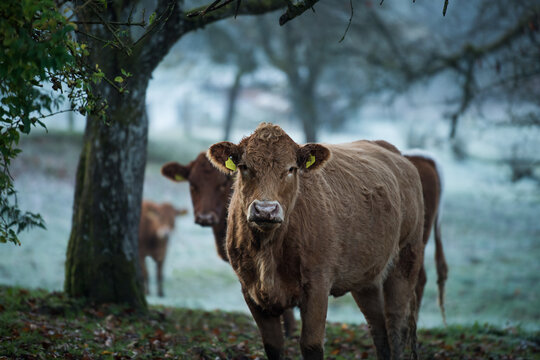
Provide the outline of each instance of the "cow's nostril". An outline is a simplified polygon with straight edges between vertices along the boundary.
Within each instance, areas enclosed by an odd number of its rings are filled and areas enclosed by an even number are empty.
[[[255,200],[250,208],[249,220],[257,222],[276,222],[274,223],[282,222],[282,213],[280,204],[276,201],[265,201]]]
[[[203,226],[212,226],[218,223],[218,215],[213,212],[209,212],[211,213],[199,213],[195,215],[195,222],[200,225]]]

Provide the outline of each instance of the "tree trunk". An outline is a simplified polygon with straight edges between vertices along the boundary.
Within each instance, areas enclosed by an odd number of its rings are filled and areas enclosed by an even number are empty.
[[[306,143],[317,141],[317,129],[319,125],[319,121],[316,107],[316,103],[314,87],[308,83],[306,84],[297,83],[289,78],[289,81],[293,92],[294,106],[294,110],[298,119],[301,121]]]
[[[71,296],[83,296],[99,303],[107,302],[126,303],[140,309],[146,307],[138,259],[138,230],[146,156],[148,120],[145,110],[145,91],[134,91],[127,95],[122,95],[111,90],[108,97],[109,104],[108,123],[88,115],[83,146],[77,172],[72,229],[68,245],[65,280],[65,291]],[[106,95],[107,90],[99,89]],[[146,90],[146,85],[138,88]],[[104,83],[101,87],[109,86]]]
[[[224,141],[229,141],[233,122],[236,109],[238,96],[241,88],[241,80],[243,76],[244,72],[240,67],[237,72],[232,86],[229,91],[228,98],[226,114],[224,121]]]

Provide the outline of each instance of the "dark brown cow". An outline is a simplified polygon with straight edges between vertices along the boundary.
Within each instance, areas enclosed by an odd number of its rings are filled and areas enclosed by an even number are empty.
[[[403,153],[406,158],[410,160],[417,169],[419,173],[422,184],[425,210],[424,213],[424,228],[423,241],[425,246],[430,236],[432,228],[434,228],[435,250],[435,259],[437,274],[437,282],[439,290],[439,304],[443,317],[445,321],[444,300],[444,289],[448,274],[448,268],[443,250],[440,225],[440,213],[441,199],[443,190],[442,175],[442,171],[440,167],[432,156],[426,152],[415,150],[411,150]],[[417,312],[419,311],[427,278],[424,266],[422,266],[419,277],[416,289],[417,301]]]
[[[233,181],[231,176],[222,173],[216,170],[208,160],[205,153],[200,153],[196,158],[187,165],[183,165],[177,162],[170,162],[162,166],[161,172],[164,176],[176,182],[189,181],[190,191],[194,211],[195,223],[204,226],[211,226],[214,234],[216,247],[218,254],[224,261],[228,261],[227,254],[224,241],[226,233],[227,208]]]
[[[149,294],[148,277],[145,261],[146,256],[150,256],[156,262],[157,270],[158,295],[164,297],[162,269],[167,250],[169,235],[174,228],[176,216],[185,215],[188,211],[184,209],[178,210],[168,203],[158,204],[148,201],[143,201],[141,211],[141,217],[139,227],[139,259],[144,280],[146,293]]]
[[[437,282],[439,290],[439,305],[445,323],[444,296],[444,289],[448,274],[448,269],[443,249],[441,236],[440,223],[440,208],[443,189],[443,177],[442,170],[431,154],[419,149],[413,149],[402,153],[417,168],[422,184],[424,203],[424,227],[423,240],[424,246],[427,244],[433,227],[435,228],[435,259],[437,274]],[[422,266],[416,288],[417,304],[417,316],[420,308],[424,289],[427,279],[424,266]],[[377,140],[375,143],[399,154],[399,150],[392,145],[385,141]]]
[[[190,185],[190,191],[194,212],[195,222],[202,226],[211,226],[213,230],[216,247],[218,254],[224,261],[228,261],[225,243],[226,237],[227,211],[233,180],[232,176],[224,174],[213,166],[209,161],[204,152],[197,156],[195,160],[186,165],[183,165],[177,162],[169,162],[162,167],[162,174],[166,177],[177,182],[188,181]],[[295,324],[294,315],[292,310],[287,310],[283,316],[284,329],[287,336],[291,336],[295,329]]]
[[[213,164],[226,174],[238,170],[229,209],[227,235],[227,249],[230,261],[241,283],[244,297],[259,328],[267,356],[271,359],[281,359],[284,344],[279,318],[284,309],[299,305],[303,325],[300,340],[303,357],[307,359],[322,359],[328,295],[341,296],[350,291],[368,321],[379,359],[399,359],[408,339],[416,356],[416,301],[415,288],[423,259],[423,206],[422,188],[416,168],[405,158],[370,141],[360,141],[341,145],[297,144],[278,126],[263,123],[252,134],[237,145],[229,142],[217,143],[210,147],[208,155]]]

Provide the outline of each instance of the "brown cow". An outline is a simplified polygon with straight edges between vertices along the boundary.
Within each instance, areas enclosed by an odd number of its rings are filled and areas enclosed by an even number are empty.
[[[445,323],[444,296],[444,288],[448,273],[448,269],[442,245],[440,226],[440,207],[443,188],[443,176],[441,167],[431,154],[419,149],[412,149],[401,153],[416,167],[421,179],[424,202],[424,228],[423,239],[424,247],[427,243],[433,226],[435,229],[435,259],[437,274],[437,282],[439,290],[439,305]],[[416,287],[417,305],[417,316],[420,308],[424,289],[427,279],[424,266],[422,266]],[[378,140],[374,142],[390,150],[399,153],[397,148],[385,141]]]
[[[211,226],[213,231],[216,247],[218,254],[223,260],[228,262],[227,254],[225,245],[227,221],[227,211],[233,180],[232,176],[224,174],[213,166],[207,158],[205,153],[203,152],[187,165],[183,165],[177,162],[170,162],[162,166],[161,172],[164,176],[176,182],[188,181],[190,185],[190,192],[194,211],[195,223],[204,226]],[[283,315],[283,323],[286,336],[291,336],[295,329],[295,323],[293,311],[289,309]]]
[[[145,286],[145,292],[149,294],[148,277],[145,261],[146,256],[152,257],[157,266],[157,273],[158,295],[164,297],[162,269],[167,250],[169,235],[174,228],[176,216],[185,215],[188,211],[184,209],[178,210],[168,203],[158,204],[148,201],[143,201],[141,211],[141,217],[139,227],[139,258]]]
[[[339,145],[297,144],[278,126],[262,123],[254,133],[237,144],[222,142],[211,146],[207,154],[213,164],[226,174],[238,170],[228,214],[227,247],[229,259],[242,285],[242,292],[260,331],[267,356],[271,359],[281,359],[284,344],[279,318],[284,309],[299,306],[303,325],[300,340],[303,357],[307,359],[322,359],[328,296],[341,296],[350,291],[368,321],[379,359],[399,359],[408,338],[416,356],[416,320],[415,287],[423,259],[423,207],[422,188],[417,170],[405,158],[368,140]]]

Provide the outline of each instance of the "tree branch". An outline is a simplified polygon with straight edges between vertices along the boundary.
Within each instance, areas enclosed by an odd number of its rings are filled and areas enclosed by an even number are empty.
[[[294,6],[290,1],[287,1],[288,7],[287,11],[282,15],[279,20],[279,24],[282,26],[291,20],[299,16],[309,9],[313,7],[319,0],[305,0]]]
[[[209,6],[204,6],[185,12],[183,18],[184,25],[183,32],[185,33],[205,27],[207,25],[220,20],[238,15],[258,15],[274,11],[283,8],[286,3],[282,0],[269,0],[265,1],[259,0],[243,0],[237,10],[234,6],[226,6],[209,11],[203,15],[193,16],[189,16],[189,14],[200,13],[204,12]]]

